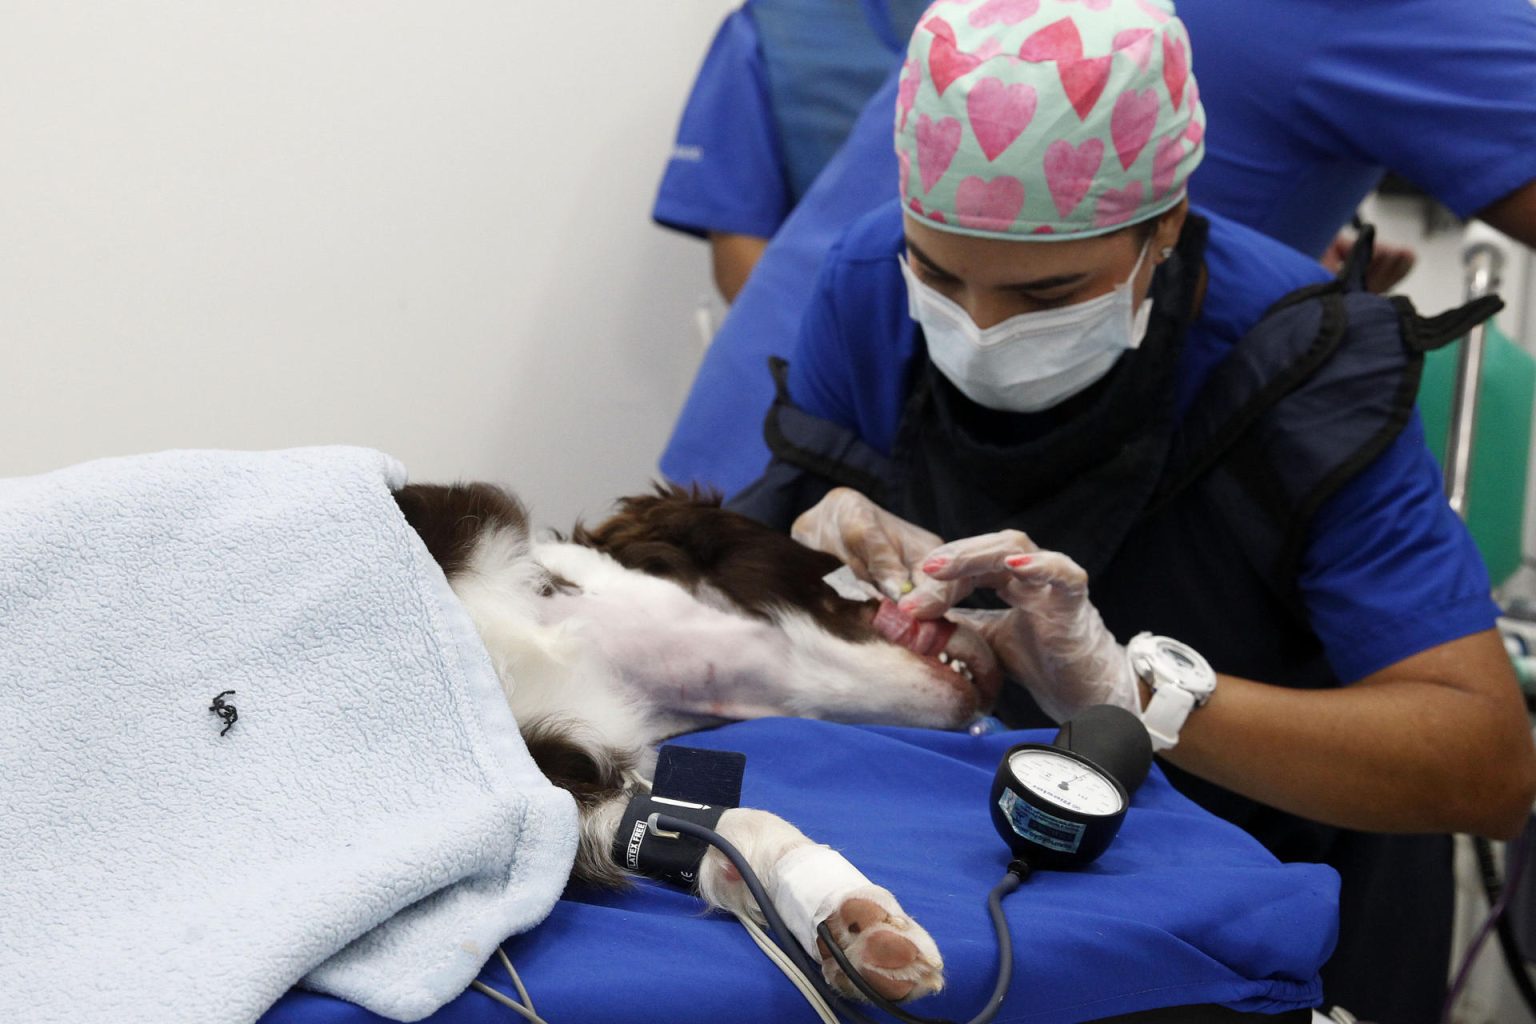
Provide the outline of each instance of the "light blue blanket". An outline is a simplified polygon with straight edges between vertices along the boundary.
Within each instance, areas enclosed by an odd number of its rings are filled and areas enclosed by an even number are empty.
[[[0,481],[0,1021],[207,1024],[252,1021],[296,982],[402,1020],[419,1020],[462,991],[500,940],[542,921],[559,897],[575,852],[577,815],[569,796],[547,784],[530,760],[474,628],[388,492],[405,481],[401,466],[380,453],[343,447],[269,453],[181,452],[95,462],[41,476]],[[209,709],[223,691],[238,718]]]

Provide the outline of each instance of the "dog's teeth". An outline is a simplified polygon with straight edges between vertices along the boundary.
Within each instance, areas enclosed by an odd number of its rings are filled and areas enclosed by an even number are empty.
[[[950,664],[950,658],[947,652],[942,652],[937,656],[941,664]]]

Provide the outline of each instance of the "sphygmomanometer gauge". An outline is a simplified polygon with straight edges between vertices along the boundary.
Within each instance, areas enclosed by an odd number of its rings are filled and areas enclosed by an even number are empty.
[[[1072,750],[1040,744],[1027,743],[1011,747],[999,765],[992,788],[990,808],[995,827],[1016,856],[1032,868],[1058,869],[1079,867],[1094,860],[1108,846],[1118,832],[1129,804],[1127,792],[1117,779],[1088,758]]]

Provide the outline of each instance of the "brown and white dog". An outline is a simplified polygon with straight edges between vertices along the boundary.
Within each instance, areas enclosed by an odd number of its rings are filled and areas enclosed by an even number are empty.
[[[967,629],[911,622],[886,602],[847,600],[822,580],[841,564],[704,497],[671,488],[620,501],[618,513],[592,530],[578,526],[571,537],[534,538],[523,506],[506,492],[484,483],[449,486],[409,485],[395,498],[468,610],[489,651],[532,757],[552,782],[574,794],[581,814],[581,836],[573,878],[603,885],[624,885],[626,875],[609,854],[624,808],[650,773],[658,740],[726,720],[788,715],[852,722],[955,728],[989,708],[1002,679],[987,645]],[[916,998],[942,986],[942,964],[935,944],[885,889],[867,884],[838,886],[813,872],[775,872],[788,855],[815,844],[787,822],[764,810],[726,810],[715,828],[743,853],[772,895],[790,885],[788,898],[829,911],[824,919],[851,962],[887,998]],[[698,871],[697,893],[711,906],[757,915],[755,903],[730,862],[711,848]],[[857,994],[829,954],[808,948],[836,989]]]

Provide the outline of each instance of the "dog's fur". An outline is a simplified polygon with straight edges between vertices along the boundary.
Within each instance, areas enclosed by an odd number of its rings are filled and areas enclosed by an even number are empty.
[[[533,539],[524,507],[506,492],[483,483],[451,486],[411,485],[395,493],[399,507],[444,571],[485,641],[532,756],[551,781],[572,793],[581,813],[581,839],[573,876],[610,887],[626,880],[609,853],[624,807],[650,774],[654,744],[671,735],[725,720],[777,715],[943,727],[960,726],[991,703],[999,678],[984,644],[962,632],[950,646],[975,666],[966,673],[888,642],[873,626],[874,603],[842,599],[822,580],[839,562],[719,506],[718,500],[671,488],[623,500],[616,515],[591,530],[578,525],[570,538]],[[883,995],[906,999],[936,990],[943,980],[938,950],[885,889],[867,885],[839,897],[828,922],[839,944]],[[738,847],[773,892],[774,867],[787,853],[812,842],[785,821],[762,810],[734,809],[724,813],[716,828]],[[713,906],[756,914],[755,904],[726,858],[711,849],[699,870],[698,893]],[[834,986],[854,994],[831,957],[812,949]]]

